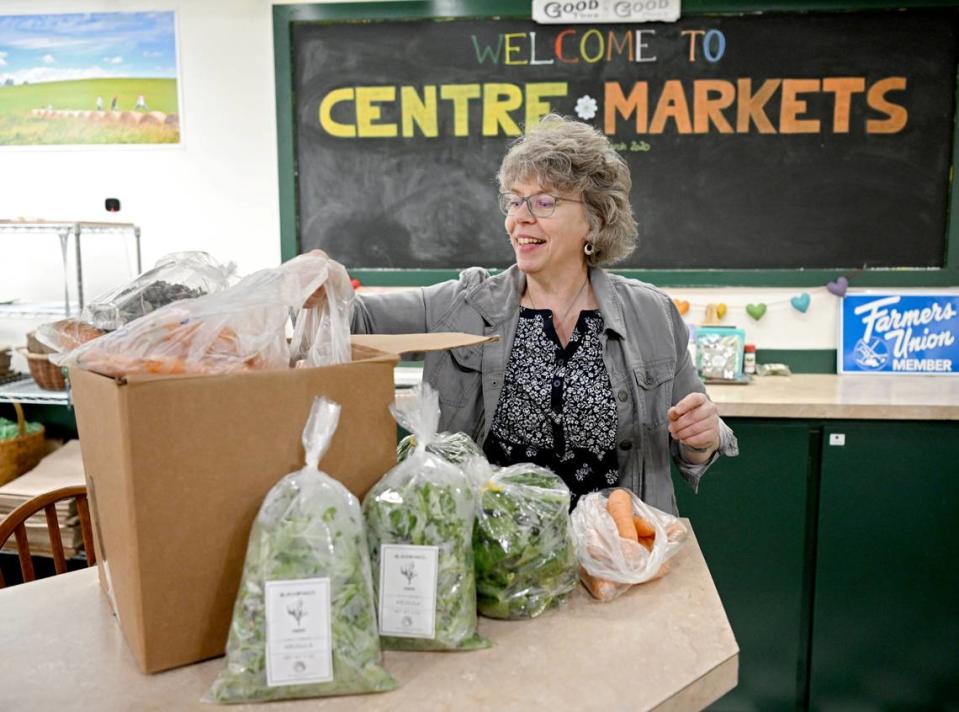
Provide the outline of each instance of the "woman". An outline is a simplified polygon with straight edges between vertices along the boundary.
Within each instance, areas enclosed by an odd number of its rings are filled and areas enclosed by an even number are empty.
[[[550,115],[516,141],[505,156],[498,175],[506,229],[517,263],[494,277],[481,268],[470,268],[456,280],[413,291],[357,297],[352,326],[354,333],[403,333],[450,331],[499,336],[498,342],[425,355],[424,377],[439,393],[442,411],[440,430],[469,433],[483,448],[492,463],[537,462],[560,474],[575,496],[610,486],[626,486],[651,505],[675,514],[677,510],[670,472],[670,455],[695,491],[705,469],[721,454],[737,455],[736,440],[707,396],[687,352],[688,332],[670,298],[650,285],[607,273],[602,267],[620,261],[634,249],[637,231],[628,200],[631,183],[628,167],[603,134],[582,123]]]

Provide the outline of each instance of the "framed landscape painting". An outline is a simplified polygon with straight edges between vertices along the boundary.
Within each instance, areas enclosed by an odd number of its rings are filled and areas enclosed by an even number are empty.
[[[181,142],[175,12],[162,12],[114,12],[0,16],[0,146],[111,144],[176,144]]]

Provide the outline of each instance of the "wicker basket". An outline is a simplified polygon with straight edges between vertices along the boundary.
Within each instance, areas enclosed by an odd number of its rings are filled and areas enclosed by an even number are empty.
[[[40,388],[47,390],[65,390],[66,384],[62,369],[49,361],[48,355],[32,353],[23,347],[17,349],[27,360],[31,376]]]
[[[0,484],[7,482],[25,473],[35,467],[44,456],[45,446],[44,430],[41,425],[40,431],[33,433],[26,433],[26,421],[20,403],[14,402],[20,434],[11,440],[0,440]]]

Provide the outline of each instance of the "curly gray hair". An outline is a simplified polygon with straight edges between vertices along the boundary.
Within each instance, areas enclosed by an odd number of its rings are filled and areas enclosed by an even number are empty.
[[[501,164],[497,177],[501,191],[508,191],[515,182],[534,178],[545,188],[581,195],[586,206],[594,252],[586,259],[590,265],[609,266],[622,260],[636,249],[638,231],[629,200],[631,181],[629,169],[625,161],[612,147],[606,136],[589,125],[551,113],[529,129],[512,144]]]

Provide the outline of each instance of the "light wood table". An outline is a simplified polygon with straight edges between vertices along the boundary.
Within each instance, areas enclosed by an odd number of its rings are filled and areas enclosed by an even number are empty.
[[[917,376],[796,374],[788,377],[774,376],[756,377],[749,385],[709,385],[706,390],[723,417],[796,418],[903,420],[959,420],[959,378],[944,376]]]
[[[480,620],[480,633],[494,641],[491,649],[457,653],[385,653],[384,663],[400,684],[389,693],[222,708],[268,710],[290,709],[396,711],[532,710],[701,710],[737,685],[739,649],[694,535],[671,562],[671,573],[659,580],[637,587],[610,604],[596,603],[579,586],[565,605],[530,621]],[[221,658],[150,676],[140,673],[100,588],[95,571],[90,569],[0,590],[0,650],[0,710],[205,710],[216,709],[199,701],[225,664]]]

